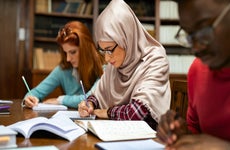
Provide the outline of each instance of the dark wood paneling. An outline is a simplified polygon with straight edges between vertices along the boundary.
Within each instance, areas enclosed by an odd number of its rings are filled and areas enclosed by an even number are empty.
[[[0,44],[0,61],[1,59],[0,66],[0,99],[2,99],[21,98],[25,93],[25,88],[21,79],[21,76],[23,72],[24,65],[24,41],[19,42],[18,35],[19,28],[21,24],[20,20],[23,19],[21,15],[22,15],[22,9],[24,12],[25,8],[25,7],[20,4],[23,4],[24,0],[1,0],[0,3],[0,23],[1,21],[0,27],[1,31],[0,32],[1,37]]]

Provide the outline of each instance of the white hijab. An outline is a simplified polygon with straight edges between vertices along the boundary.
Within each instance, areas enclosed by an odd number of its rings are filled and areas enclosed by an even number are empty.
[[[144,28],[130,7],[122,0],[112,0],[109,4],[99,16],[96,22],[96,27],[95,31],[96,41],[113,41],[121,47],[125,49],[126,55],[124,62],[118,69],[109,64],[100,80],[94,93],[93,94],[99,101],[100,108],[104,109],[109,107],[127,104],[133,99],[141,101],[148,109],[151,113],[151,116],[157,121],[159,121],[160,116],[169,109],[171,94],[169,80],[169,70],[168,61],[166,57],[165,50],[160,43],[155,40]]]

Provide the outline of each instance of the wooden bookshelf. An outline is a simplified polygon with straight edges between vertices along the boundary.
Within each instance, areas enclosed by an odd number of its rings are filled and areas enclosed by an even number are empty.
[[[35,53],[34,49],[40,47],[44,49],[45,51],[49,50],[53,51],[57,51],[58,48],[55,39],[57,33],[60,28],[69,21],[74,20],[78,20],[83,22],[87,25],[94,36],[95,21],[102,10],[106,7],[110,0],[91,0],[92,10],[88,13],[79,13],[79,11],[73,12],[72,8],[70,12],[67,9],[68,2],[73,2],[73,0],[27,0],[30,2],[28,3],[30,10],[29,20],[30,24],[28,26],[29,32],[28,51],[28,65],[31,72],[30,85],[35,86],[40,80],[44,78],[44,69],[39,69],[34,66],[35,57],[34,54]],[[161,2],[167,0],[125,0],[130,6],[134,11],[139,19],[147,29],[154,37],[156,39],[161,42],[160,40],[161,32],[161,27],[169,25],[179,26],[178,18],[162,17]],[[164,44],[163,44],[166,49],[168,54],[188,54],[190,51],[179,46],[178,44],[172,43]],[[37,1],[41,5],[45,3],[47,6],[41,8],[37,6]],[[39,29],[45,29],[45,31],[40,30],[40,32],[46,32],[47,29],[47,34],[39,34]],[[84,0],[75,0],[75,2],[84,2]],[[42,78],[38,77],[42,74]],[[45,71],[47,76],[47,69],[46,71]],[[49,73],[52,70],[48,70]],[[40,70],[41,74],[38,74]],[[77,7],[77,4],[74,5]],[[36,79],[36,81],[32,79]]]

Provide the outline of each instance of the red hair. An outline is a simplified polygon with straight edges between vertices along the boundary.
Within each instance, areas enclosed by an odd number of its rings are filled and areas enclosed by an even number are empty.
[[[99,54],[99,53],[96,49],[96,47],[91,34],[88,28],[82,23],[78,21],[73,21],[69,22],[60,30],[56,39],[59,46],[60,47],[61,59],[60,65],[62,69],[67,69],[72,68],[72,65],[68,62],[67,61],[66,54],[62,48],[62,44],[67,43],[78,46],[79,48],[79,65],[77,69],[78,70],[79,78],[83,83],[86,91],[89,91],[97,79],[100,78],[103,73],[103,64],[105,64],[105,62],[103,56]]]

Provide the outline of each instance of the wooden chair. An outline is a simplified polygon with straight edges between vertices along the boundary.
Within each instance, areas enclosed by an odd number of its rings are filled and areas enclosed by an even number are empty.
[[[187,81],[185,80],[173,80],[171,88],[172,86],[171,93],[172,91],[171,104],[170,109],[172,109],[176,111],[184,118],[186,118],[187,109],[188,105],[188,101],[187,88]]]

